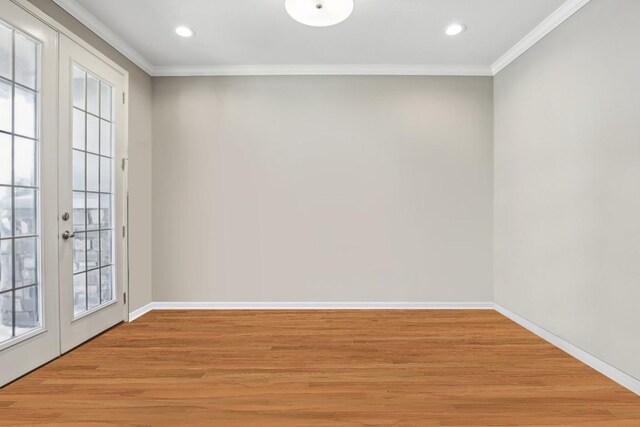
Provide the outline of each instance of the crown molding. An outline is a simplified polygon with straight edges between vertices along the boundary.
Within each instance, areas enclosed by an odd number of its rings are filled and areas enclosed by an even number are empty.
[[[152,75],[154,67],[146,58],[116,34],[92,14],[88,11],[75,0],[52,0],[58,5],[87,27],[101,38],[126,57],[147,73]]]
[[[491,76],[492,72],[489,66],[463,65],[454,66],[440,65],[425,66],[419,65],[352,65],[247,65],[225,66],[193,66],[189,67],[173,66],[155,66],[152,76],[245,76],[290,75],[379,75],[432,76]]]
[[[141,54],[116,34],[97,18],[75,0],[52,0],[104,40],[150,75],[154,77],[167,76],[256,76],[279,75],[404,75],[427,76],[493,76],[490,66],[476,65],[338,65],[232,65],[210,66],[155,66]]]
[[[491,65],[492,74],[496,75],[503,69],[556,28],[587,4],[591,0],[568,0],[509,50]]]
[[[353,75],[438,76],[494,76],[588,3],[591,0],[568,0],[560,7],[490,66],[478,65],[365,65],[352,64],[348,65],[235,65],[203,66],[155,66],[140,53],[116,34],[75,0],[52,0],[57,4],[151,76],[156,77],[167,76],[249,76],[288,75]]]

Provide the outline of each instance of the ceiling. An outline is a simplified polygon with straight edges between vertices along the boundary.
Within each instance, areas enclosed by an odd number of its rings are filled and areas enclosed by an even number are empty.
[[[286,13],[283,0],[54,0],[152,75],[249,74],[416,74],[493,75],[497,68],[508,62],[553,29],[589,0],[355,0],[355,8],[351,17],[339,25],[323,28],[307,27],[291,19]],[[453,37],[444,35],[443,28],[453,22],[463,23],[469,28],[461,35]],[[195,29],[196,36],[189,39],[179,38],[173,31],[179,24]]]

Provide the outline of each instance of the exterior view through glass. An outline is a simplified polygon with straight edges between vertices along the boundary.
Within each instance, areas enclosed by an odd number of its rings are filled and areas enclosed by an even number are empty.
[[[73,228],[75,235],[73,242],[73,296],[75,317],[108,303],[114,301],[114,213],[113,178],[114,174],[113,89],[110,85],[78,65],[74,65],[72,78],[73,114],[72,184],[73,188]]]
[[[40,202],[39,179],[39,68],[40,44],[0,20],[0,344],[19,337],[41,327],[42,321],[40,270],[40,233],[39,208]]]

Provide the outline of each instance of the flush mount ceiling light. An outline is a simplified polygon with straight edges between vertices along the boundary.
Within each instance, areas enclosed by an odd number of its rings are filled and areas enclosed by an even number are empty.
[[[176,34],[182,37],[186,38],[193,37],[195,33],[194,32],[193,30],[187,27],[183,26],[180,26],[175,29]]]
[[[347,19],[353,11],[354,7],[354,0],[285,0],[285,7],[288,14],[295,20],[305,25],[317,27],[323,27],[335,25]]]
[[[466,30],[466,26],[462,24],[456,23],[455,23],[446,27],[444,31],[446,35],[451,36],[455,36],[461,34]]]

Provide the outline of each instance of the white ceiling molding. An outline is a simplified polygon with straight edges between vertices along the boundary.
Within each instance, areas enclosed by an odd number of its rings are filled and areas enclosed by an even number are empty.
[[[75,0],[52,0],[151,76],[255,76],[278,75],[404,75],[427,76],[494,76],[588,3],[591,0],[568,0],[533,30],[490,66],[476,65],[374,65],[370,64],[360,65],[233,65],[207,66],[155,66],[141,54],[116,34]]]
[[[402,65],[244,65],[242,66],[200,66],[186,67],[160,66],[154,67],[153,76],[256,76],[279,75],[387,75],[442,76],[493,76],[490,66],[450,66],[444,65],[440,66]]]
[[[492,74],[495,75],[503,69],[565,21],[589,2],[591,0],[567,0],[564,4],[548,17],[508,51],[491,65]]]
[[[122,54],[150,75],[153,75],[154,66],[141,54],[133,48],[82,6],[74,0],[52,0],[79,21],[104,40]]]

